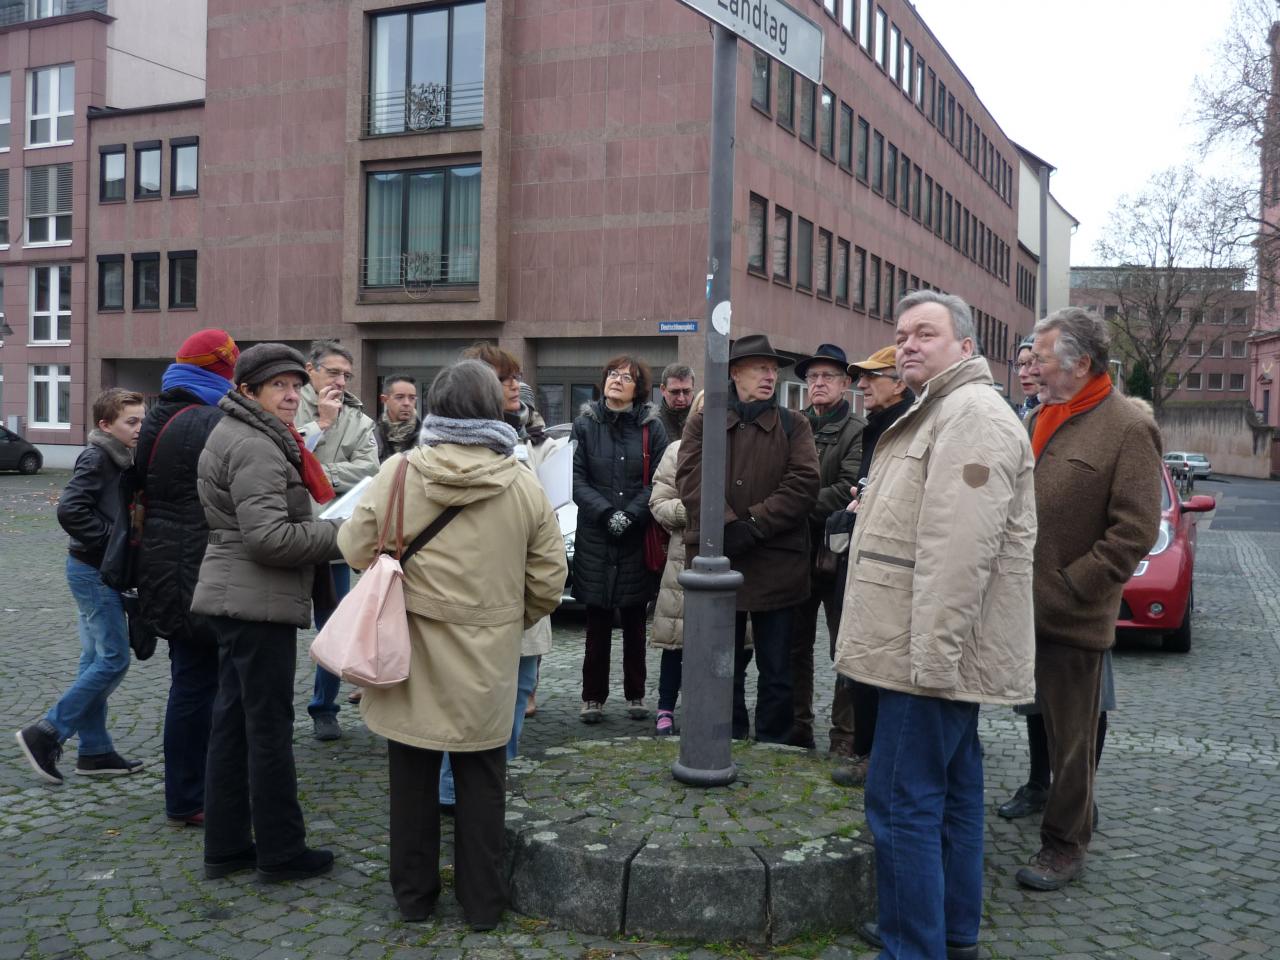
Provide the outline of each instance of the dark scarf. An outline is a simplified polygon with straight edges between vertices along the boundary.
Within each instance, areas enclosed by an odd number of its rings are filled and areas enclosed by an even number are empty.
[[[728,401],[728,409],[738,414],[740,421],[746,423],[752,423],[760,416],[770,410],[777,408],[777,399],[776,394],[765,400],[743,401],[738,398],[735,391],[731,386],[731,395]]]
[[[532,446],[539,446],[548,439],[545,432],[546,425],[544,420],[533,407],[522,401],[518,411],[504,411],[503,420],[516,431],[520,440],[527,440]]]
[[[815,435],[826,425],[842,420],[848,415],[849,409],[848,401],[842,399],[824,414],[818,414],[812,406],[805,409],[804,414],[808,419]]]
[[[867,424],[862,434],[862,460],[860,468],[860,478],[865,478],[869,476],[875,449],[879,438],[886,429],[908,411],[916,398],[909,387],[899,402],[888,408],[868,415]]]
[[[676,428],[676,436],[668,439],[678,439],[688,418],[691,406],[678,410],[673,408],[668,405],[664,396],[661,405],[659,416],[665,421],[670,421]]]
[[[412,421],[391,421],[384,410],[380,417],[384,435],[388,442],[397,449],[401,449],[405,443],[417,433],[420,424],[416,416]]]
[[[126,470],[132,465],[134,451],[112,435],[96,427],[91,430],[87,442],[103,450],[120,470]]]

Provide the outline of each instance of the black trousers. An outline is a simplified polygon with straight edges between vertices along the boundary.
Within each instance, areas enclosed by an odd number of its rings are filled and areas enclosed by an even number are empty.
[[[791,629],[794,607],[762,612],[737,612],[735,624],[735,652],[732,720],[732,734],[735,739],[746,739],[750,733],[749,718],[745,697],[746,668],[754,656],[744,648],[748,615],[751,619],[754,653],[758,674],[755,710],[755,740],[769,743],[787,743],[790,737],[792,721],[791,664]]]
[[[294,858],[305,850],[305,828],[298,798],[293,746],[293,685],[296,662],[296,627],[216,617],[210,618],[218,639],[218,691],[214,702],[205,780],[205,854],[207,858],[227,857],[243,851],[256,841],[259,867],[273,867]]]
[[[455,892],[469,924],[498,923],[509,897],[504,874],[506,744],[483,752],[449,752],[456,792],[454,843],[455,847]],[[405,917],[424,918],[434,907],[440,893],[439,854],[440,838],[439,777],[443,753],[414,747],[388,740],[390,780],[390,880],[396,903]]]
[[[613,608],[588,606],[586,612],[585,652],[582,671],[582,700],[604,703],[608,699],[613,626]],[[624,698],[628,701],[644,699],[647,678],[645,651],[646,613],[645,605],[618,608],[623,640],[623,676]]]

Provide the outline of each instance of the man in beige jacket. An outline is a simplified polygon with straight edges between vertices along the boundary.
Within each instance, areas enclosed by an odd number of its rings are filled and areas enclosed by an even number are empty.
[[[1018,704],[1033,697],[1032,554],[1036,530],[1032,455],[1025,429],[994,389],[986,361],[978,354],[971,312],[961,299],[924,290],[908,295],[897,305],[897,370],[919,398],[879,439],[851,543],[849,573],[837,647],[837,672],[880,689],[878,716],[866,787],[866,813],[876,846],[879,924],[864,925],[864,934],[890,958],[974,957],[982,909],[983,773],[977,726],[979,703]]]

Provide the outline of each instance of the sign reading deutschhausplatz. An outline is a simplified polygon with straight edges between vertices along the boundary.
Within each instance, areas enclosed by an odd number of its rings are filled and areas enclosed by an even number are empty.
[[[822,83],[823,33],[820,26],[781,0],[679,0],[686,6],[725,27],[762,52],[816,83]]]

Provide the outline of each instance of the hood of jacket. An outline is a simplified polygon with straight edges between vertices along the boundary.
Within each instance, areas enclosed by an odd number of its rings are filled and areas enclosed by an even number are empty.
[[[267,412],[258,402],[236,391],[230,391],[219,401],[218,406],[230,417],[250,425],[268,435],[277,443],[288,460],[297,467],[301,467],[301,452],[287,425],[276,416]]]
[[[419,446],[407,453],[411,471],[425,487],[427,499],[445,506],[463,506],[497,496],[511,485],[522,468],[514,457],[501,455],[485,447],[444,443],[433,446]]]
[[[620,411],[613,411],[606,406],[605,401],[601,399],[587,402],[580,408],[580,415],[586,415],[599,423],[612,423],[624,417],[634,417],[641,425],[655,421],[659,419],[659,412],[650,401],[634,402],[630,408]]]

